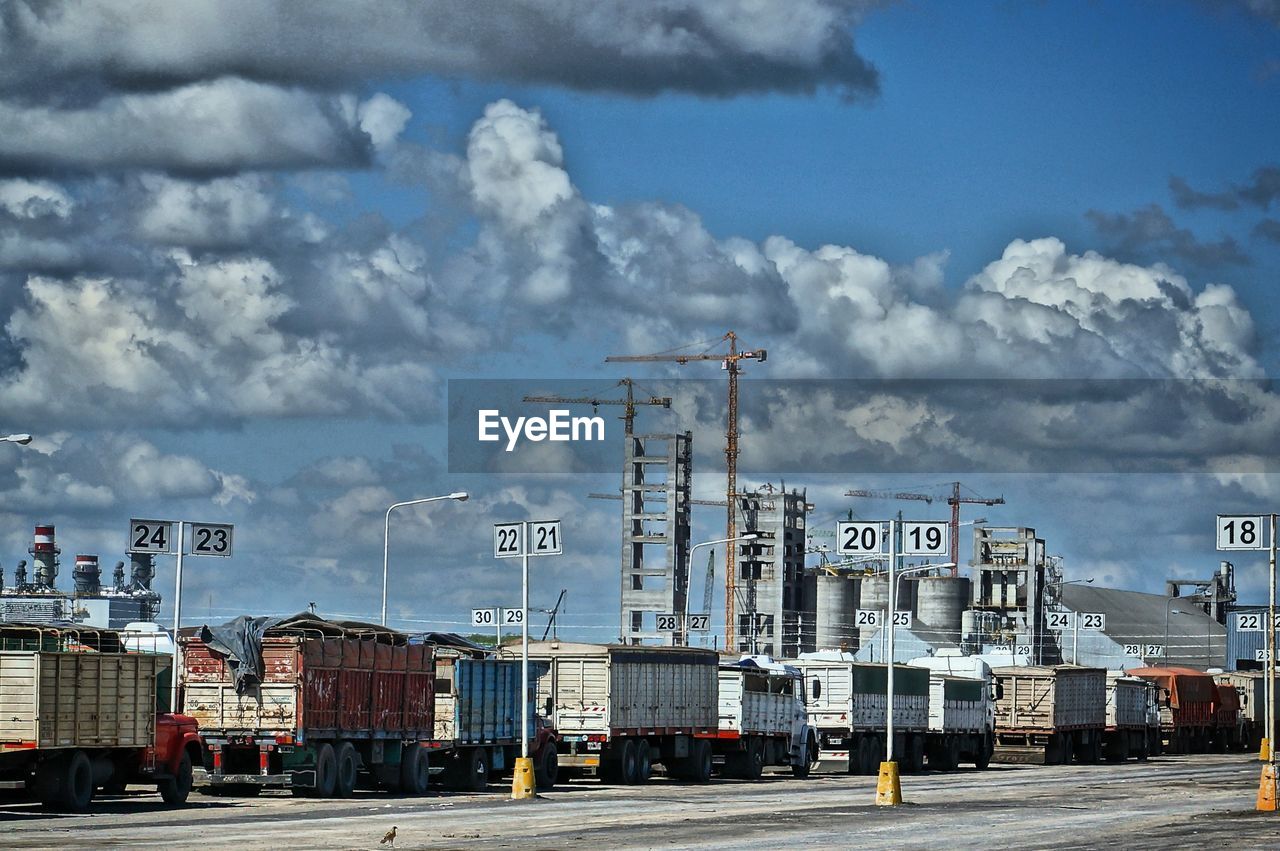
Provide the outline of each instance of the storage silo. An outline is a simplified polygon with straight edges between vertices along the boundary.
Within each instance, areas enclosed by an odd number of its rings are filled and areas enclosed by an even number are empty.
[[[815,650],[833,650],[844,649],[851,652],[857,648],[859,635],[855,620],[859,605],[862,575],[842,573],[833,574],[818,570],[812,576],[815,611]]]
[[[859,608],[887,613],[888,609],[889,584],[887,574],[877,574],[863,577],[861,583]],[[914,583],[899,575],[897,578],[898,588],[897,610],[902,611],[915,610],[915,590]],[[860,646],[870,641],[879,628],[863,626],[859,628]],[[882,619],[887,621],[887,615]]]
[[[961,638],[963,615],[970,602],[971,580],[967,577],[935,576],[924,576],[907,583],[915,586],[916,596],[915,622],[917,626],[916,632],[926,641],[943,642],[959,645]]]

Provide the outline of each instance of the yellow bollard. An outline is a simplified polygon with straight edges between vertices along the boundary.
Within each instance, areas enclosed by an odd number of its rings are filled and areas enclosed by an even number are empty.
[[[878,782],[875,802],[877,806],[894,806],[902,804],[902,799],[898,766],[896,761],[880,762]]]
[[[1261,739],[1261,743],[1259,755],[1259,760],[1265,762],[1270,762],[1271,756],[1271,747],[1270,740],[1265,737]]]
[[[1277,810],[1277,780],[1275,766],[1269,763],[1263,766],[1257,799],[1256,810],[1261,811],[1273,812]]]
[[[526,800],[535,798],[535,782],[532,758],[516,758],[512,784],[512,800]]]

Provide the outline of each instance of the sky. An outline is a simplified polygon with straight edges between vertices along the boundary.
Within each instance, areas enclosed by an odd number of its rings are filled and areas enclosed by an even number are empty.
[[[528,466],[483,474],[451,470],[446,409],[447,382],[480,379],[601,388],[626,375],[676,393],[672,412],[641,411],[641,428],[695,431],[697,495],[723,495],[723,395],[713,366],[605,365],[605,355],[704,349],[731,329],[770,360],[744,367],[743,483],[807,487],[817,530],[847,514],[883,518],[899,510],[943,518],[945,505],[847,500],[846,488],[924,489],[960,478],[970,492],[1008,501],[964,516],[1037,529],[1071,576],[1156,592],[1169,576],[1207,576],[1214,567],[1213,514],[1273,511],[1280,485],[1271,469],[1280,400],[1266,382],[1280,361],[1274,293],[1280,248],[1280,4],[1272,0],[974,3],[855,0],[524,0],[455,2],[8,2],[0,10],[0,430],[35,434],[29,447],[0,443],[0,560],[8,583],[37,523],[57,524],[67,588],[74,551],[121,559],[131,516],[235,523],[235,558],[192,561],[185,574],[184,623],[304,609],[370,620],[379,613],[384,514],[391,502],[467,489],[471,500],[396,511],[390,533],[391,623],[408,628],[461,628],[471,607],[516,603],[519,577],[490,555],[492,522],[561,516],[567,554],[537,563],[532,605],[547,608],[567,588],[563,630],[600,641],[617,634],[618,505],[585,496],[617,487],[617,475]],[[1264,563],[1236,557],[1243,597],[1261,599]],[[693,539],[720,537],[724,518],[699,509]],[[979,389],[920,395],[918,382],[961,380]],[[161,558],[157,584],[171,618],[173,560]],[[1122,381],[1104,391],[1078,380]]]

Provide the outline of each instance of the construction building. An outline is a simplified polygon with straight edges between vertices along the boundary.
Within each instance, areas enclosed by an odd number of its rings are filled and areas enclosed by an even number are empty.
[[[806,522],[809,506],[805,492],[767,485],[759,490],[739,493],[735,501],[737,534],[756,533],[758,538],[738,542],[736,554],[735,600],[736,626],[733,651],[768,654],[776,658],[792,658],[813,648],[816,633],[814,601],[807,599],[806,590],[814,587],[805,580]]]
[[[1045,541],[1036,537],[1034,528],[1025,527],[975,527],[971,582],[972,596],[970,610],[963,614],[962,644],[968,652],[980,653],[991,647],[1012,647],[1026,649],[1026,655],[1049,662],[1046,651],[1050,650],[1044,625],[1047,587],[1058,588],[1062,585],[1057,564],[1046,556]]]
[[[692,432],[669,434],[625,435],[622,493],[622,545],[620,641],[626,644],[671,644],[679,632],[658,631],[658,615],[668,614],[681,615],[687,608],[691,524]]]

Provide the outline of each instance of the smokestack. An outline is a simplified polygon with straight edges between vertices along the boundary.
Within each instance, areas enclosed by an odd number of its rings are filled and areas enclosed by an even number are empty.
[[[60,548],[56,546],[54,525],[37,525],[35,528],[33,544],[28,553],[33,555],[34,581],[36,586],[50,590],[55,587],[59,563]]]
[[[113,573],[113,584],[116,591],[124,591],[124,580],[125,574],[123,561],[117,561]]]
[[[75,585],[75,593],[80,596],[91,596],[99,594],[101,590],[101,575],[97,555],[76,555],[73,577]]]
[[[27,560],[20,560],[15,571],[15,587],[19,587],[27,584],[28,580],[27,573]]]
[[[131,561],[131,586],[135,589],[139,588],[150,591],[155,572],[154,563],[154,555],[149,553],[131,553],[130,557]]]

